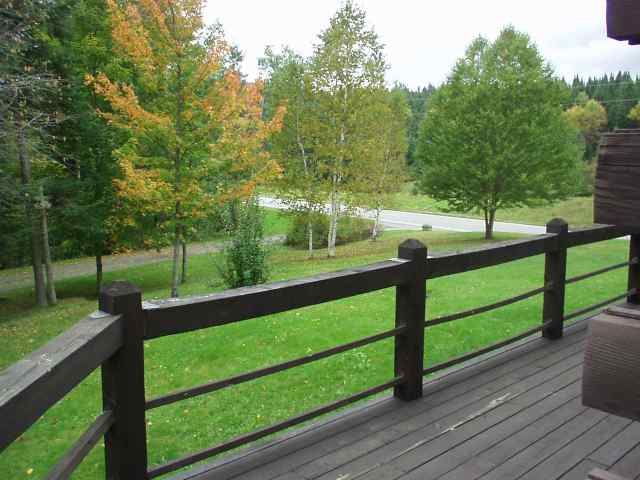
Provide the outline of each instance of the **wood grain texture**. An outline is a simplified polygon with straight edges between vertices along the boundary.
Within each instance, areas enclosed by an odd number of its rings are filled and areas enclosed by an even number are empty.
[[[68,479],[77,467],[91,450],[95,446],[114,423],[115,417],[111,411],[105,411],[98,417],[73,446],[48,474],[45,478],[47,480],[64,480]]]
[[[640,369],[640,321],[633,319],[603,313],[592,319],[586,345],[583,369],[583,405],[635,420],[640,420],[640,377],[638,373]]]
[[[0,452],[17,438],[50,408],[117,351],[123,343],[123,335],[121,317],[117,315],[101,315],[86,318],[27,357],[0,373]]]
[[[147,317],[146,339],[150,339],[209,327],[218,326],[349,297],[399,285],[406,280],[408,271],[405,260],[399,259],[351,269],[317,275],[311,277],[231,290],[208,296],[146,305],[145,309]]]
[[[596,173],[594,199],[594,219],[595,223],[632,227],[640,227],[640,130],[636,133],[610,133],[602,136],[599,152],[598,164]]]

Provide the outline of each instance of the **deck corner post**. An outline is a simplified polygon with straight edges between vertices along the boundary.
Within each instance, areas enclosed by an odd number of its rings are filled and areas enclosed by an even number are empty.
[[[144,378],[144,313],[142,309],[141,292],[138,288],[127,282],[112,282],[101,289],[99,300],[99,309],[108,313],[123,315],[123,346],[102,367],[102,381],[103,405],[105,410],[110,409],[115,413],[115,423],[105,436],[105,449],[106,479],[111,480],[140,480],[148,478],[148,465],[146,431]]]
[[[405,332],[395,337],[395,377],[404,376],[404,382],[394,388],[394,396],[405,401],[411,401],[422,397],[423,389],[424,324],[425,320],[426,298],[427,247],[417,240],[407,240],[399,246],[398,257],[410,261],[407,265],[407,280],[396,288],[396,327],[406,327]]]
[[[568,223],[564,220],[559,218],[553,218],[546,226],[547,234],[556,234],[556,247],[545,255],[545,272],[544,277],[545,285],[549,289],[544,293],[543,316],[543,322],[550,322],[550,324],[543,329],[543,337],[550,339],[560,339],[563,335],[566,279],[567,255]]]
[[[630,294],[627,299],[628,303],[637,305],[640,304],[640,233],[635,233],[630,236],[630,248],[629,259],[630,263],[628,274],[628,291],[636,290],[634,294]]]

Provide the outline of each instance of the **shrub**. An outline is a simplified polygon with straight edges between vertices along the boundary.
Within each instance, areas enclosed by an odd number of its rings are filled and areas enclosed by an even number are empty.
[[[340,245],[358,241],[364,240],[370,237],[373,224],[371,220],[352,217],[341,217],[338,221],[338,228],[336,241],[336,245]],[[297,248],[308,249],[308,223],[306,218],[302,216],[296,216],[292,222],[286,238],[285,244]],[[328,242],[329,217],[325,215],[319,215],[313,222],[313,243],[314,249],[326,247]]]
[[[264,243],[263,216],[256,199],[252,199],[246,202],[239,202],[235,205],[234,214],[229,216],[227,223],[231,239],[229,244],[224,248],[222,256],[222,263],[218,265],[219,272],[226,285],[231,288],[254,285],[266,282],[268,277],[268,270],[266,261],[267,253]]]

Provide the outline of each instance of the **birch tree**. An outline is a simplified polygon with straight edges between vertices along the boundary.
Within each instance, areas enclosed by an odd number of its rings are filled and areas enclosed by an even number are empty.
[[[286,104],[287,111],[284,117],[282,130],[272,137],[271,146],[283,169],[283,175],[276,184],[279,199],[285,203],[290,211],[304,218],[307,224],[308,250],[309,258],[313,257],[314,233],[314,221],[324,210],[325,199],[315,146],[317,139],[317,118],[309,71],[309,62],[286,46],[281,53],[275,53],[271,48],[267,48],[260,62],[263,72],[267,75],[266,105],[266,113],[269,117],[277,113],[277,105]]]
[[[319,35],[319,42],[315,47],[310,69],[314,94],[317,103],[318,121],[318,141],[315,153],[319,162],[319,171],[326,180],[325,188],[330,205],[329,209],[328,256],[334,258],[338,219],[344,206],[351,202],[350,186],[355,184],[354,179],[363,173],[363,164],[357,153],[362,150],[362,144],[369,142],[373,133],[372,125],[376,121],[361,114],[377,91],[385,87],[385,72],[387,68],[383,53],[383,47],[374,31],[367,28],[365,12],[351,1],[347,0],[330,21],[330,26]]]
[[[411,117],[411,112],[404,92],[399,89],[395,89],[390,92],[386,90],[380,91],[376,99],[372,101],[368,110],[368,115],[376,121],[372,127],[372,134],[371,141],[363,145],[364,149],[361,154],[366,166],[364,173],[358,180],[361,184],[358,189],[362,204],[372,209],[374,214],[374,223],[371,234],[371,239],[376,240],[380,231],[381,212],[389,203],[392,195],[400,190],[406,178],[406,157],[408,146],[408,128]]]

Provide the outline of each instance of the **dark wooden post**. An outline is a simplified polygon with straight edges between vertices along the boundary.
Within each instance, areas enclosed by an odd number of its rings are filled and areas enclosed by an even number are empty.
[[[407,266],[411,269],[405,284],[396,287],[396,327],[407,326],[406,332],[395,337],[395,376],[403,375],[405,381],[394,388],[394,396],[406,401],[410,401],[422,397],[423,387],[424,320],[425,322],[427,247],[417,240],[407,240],[399,246],[398,257],[412,262]]]
[[[640,293],[637,291],[640,290],[640,234],[632,234],[630,238],[630,261],[636,261],[635,264],[630,265],[628,277],[628,290],[636,289],[636,293],[628,296],[627,301],[632,304],[640,305]]]
[[[543,329],[543,337],[551,339],[560,339],[563,335],[564,310],[565,302],[565,291],[567,256],[567,247],[568,225],[566,221],[562,219],[556,218],[547,223],[546,229],[547,233],[557,234],[556,250],[547,253],[545,257],[545,273],[544,280],[546,285],[551,288],[544,293],[543,317],[543,322],[551,320],[551,324]]]
[[[116,418],[115,424],[105,436],[106,477],[110,480],[139,480],[148,478],[145,406],[143,341],[144,335],[144,319],[141,302],[141,293],[139,289],[127,282],[113,282],[103,287],[100,292],[99,305],[100,310],[113,314],[120,314],[124,316],[123,326],[124,346],[102,366],[102,383],[104,408],[114,410]]]

